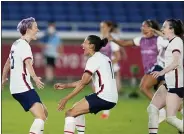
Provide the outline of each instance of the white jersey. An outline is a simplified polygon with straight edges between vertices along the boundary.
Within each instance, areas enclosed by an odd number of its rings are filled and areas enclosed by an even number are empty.
[[[114,72],[112,68],[112,63],[110,59],[106,56],[99,52],[96,52],[93,56],[89,58],[86,64],[85,71],[86,72],[90,73],[92,76],[92,80],[95,87],[95,92],[96,92],[98,97],[109,102],[117,103],[118,99],[117,87],[116,86],[116,81],[114,77]]]
[[[183,42],[181,38],[177,37],[176,37],[170,41],[166,50],[165,55],[166,59],[165,57],[165,67],[166,67],[170,66],[173,61],[173,52],[177,51],[181,53],[181,55],[179,61],[179,66],[173,70],[165,74],[165,78],[166,82],[168,88],[178,88],[183,87]]]
[[[157,60],[157,65],[161,66],[163,69],[165,65],[164,66],[165,60],[165,52],[167,47],[169,43],[170,42],[166,39],[160,36],[157,38],[157,44],[159,55],[158,53]]]
[[[115,43],[111,41],[110,44],[112,52],[112,54],[111,59],[114,60],[115,58],[114,54],[113,53],[117,51],[120,51],[120,46]],[[114,72],[116,72],[120,70],[120,67],[118,63],[114,63],[113,66]],[[113,34],[112,32],[112,37],[117,40],[121,38],[117,35],[119,34]]]
[[[164,56],[165,50],[169,42],[168,40],[163,38],[164,37],[158,36],[157,41],[157,49],[159,53],[157,56],[157,63],[156,64],[162,67],[164,67]],[[140,36],[141,37],[137,37],[133,39],[133,41],[136,46],[140,46],[140,42],[142,37]]]
[[[10,66],[10,90],[11,94],[20,93],[25,92],[33,88],[32,84],[30,80],[30,75],[26,68],[26,67],[25,63],[24,63],[26,59],[33,59],[31,48],[29,44],[24,40],[23,39],[19,39],[15,41],[12,46],[11,49],[9,56],[11,62]]]

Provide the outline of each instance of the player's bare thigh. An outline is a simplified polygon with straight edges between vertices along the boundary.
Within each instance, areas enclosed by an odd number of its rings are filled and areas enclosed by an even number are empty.
[[[157,85],[158,80],[157,82],[157,78],[156,80],[151,74],[146,74],[142,77],[140,85],[140,89],[148,88],[152,88],[156,83]]]
[[[158,108],[159,109],[163,108],[166,104],[167,89],[166,88],[164,85],[161,85],[155,93],[152,99],[151,104],[152,104]]]
[[[167,94],[166,101],[166,105],[167,107],[166,108],[167,116],[176,116],[176,114],[180,107],[183,100],[183,98],[180,98],[177,94],[171,93],[168,92]]]
[[[75,117],[80,116],[78,115],[86,114],[90,112],[89,109],[89,105],[88,101],[84,98],[82,100],[74,104],[74,106],[66,112],[66,117],[70,116]]]

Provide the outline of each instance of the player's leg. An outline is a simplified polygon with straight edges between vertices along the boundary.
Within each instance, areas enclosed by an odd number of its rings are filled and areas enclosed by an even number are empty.
[[[89,106],[88,102],[85,98],[83,99],[74,105],[74,107],[70,109],[66,112],[65,123],[64,130],[64,134],[74,134],[75,129],[76,125],[78,125],[79,134],[84,134],[85,128],[85,121],[84,114],[89,113]],[[80,127],[79,126],[80,124]],[[80,128],[80,131],[79,129]]]
[[[85,130],[85,115],[83,114],[84,115],[80,115],[75,118],[76,127],[78,134],[84,134]],[[75,104],[74,105],[74,106],[78,104],[77,103],[81,102],[80,101]]]
[[[37,102],[36,103],[35,102],[29,110],[35,118],[35,119],[30,129],[30,134],[43,134],[44,128],[44,123],[47,118],[47,111],[46,109],[41,103]]]
[[[167,91],[165,86],[163,85],[161,85],[154,95],[152,100],[150,104],[147,109],[149,117],[148,130],[149,128],[149,134],[157,134],[158,130],[159,120],[159,109],[163,108],[166,104],[166,97]]]
[[[55,63],[55,59],[51,57],[47,57],[46,56],[47,64],[45,68],[45,73],[46,81],[48,82],[52,82],[52,81],[54,77],[54,71]]]
[[[84,115],[77,116],[75,119],[76,123],[76,127],[78,134],[84,134],[85,132],[85,115],[83,114]]]
[[[116,82],[118,93],[120,93],[121,84],[120,75],[120,70],[118,70],[114,73],[115,75]],[[101,119],[108,119],[110,114],[110,110],[104,110],[102,114],[101,115]]]
[[[177,118],[176,115],[177,112],[180,106],[183,99],[182,97],[184,96],[180,96],[177,94],[172,92],[171,94],[170,90],[167,94],[166,100],[166,104],[167,108],[166,106],[167,115],[167,119],[166,119],[168,123],[172,125],[177,128],[180,132],[183,132],[183,121]]]
[[[152,75],[148,74],[145,74],[141,80],[140,87],[141,92],[142,92],[151,100],[153,96],[153,94],[151,90],[152,87],[157,84],[157,79],[155,79]]]

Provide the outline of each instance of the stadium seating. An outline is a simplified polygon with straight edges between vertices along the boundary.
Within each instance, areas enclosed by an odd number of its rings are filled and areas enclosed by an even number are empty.
[[[5,2],[2,2],[2,21],[9,20],[18,21],[23,18],[31,16],[35,17],[39,21],[45,21],[54,20],[62,22],[96,22],[98,23],[103,20],[110,20],[115,21],[121,23],[140,23],[144,20],[149,18],[153,19],[157,19],[159,22],[163,22],[165,18],[179,18],[184,20],[184,2],[180,1],[181,2],[156,2],[158,1],[150,2],[126,2],[122,1],[112,2],[102,2],[92,1],[94,2],[86,1],[88,2],[82,1],[78,1],[80,2],[75,1],[71,2],[67,1],[61,2],[28,2],[24,1],[24,2],[18,1],[20,2],[14,2],[9,1]],[[3,30],[7,28],[3,26]]]

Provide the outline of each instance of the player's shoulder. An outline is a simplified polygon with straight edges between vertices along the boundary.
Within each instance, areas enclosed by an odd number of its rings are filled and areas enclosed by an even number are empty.
[[[168,42],[171,44],[180,45],[183,46],[183,41],[180,37],[176,37],[170,41]],[[172,45],[172,46],[173,46],[174,45]]]
[[[93,56],[88,59],[90,61],[95,62],[99,62],[103,59],[108,58],[107,56],[100,52],[96,52]]]
[[[176,41],[180,43],[183,43],[183,40],[179,37],[175,37],[173,41],[175,41],[176,43]]]

